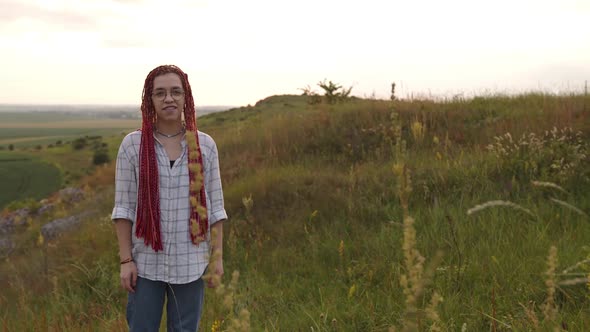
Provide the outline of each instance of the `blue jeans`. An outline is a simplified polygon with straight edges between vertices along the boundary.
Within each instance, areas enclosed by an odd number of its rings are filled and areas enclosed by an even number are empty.
[[[170,284],[160,281],[154,281],[138,277],[135,289],[135,293],[128,293],[127,316],[127,321],[129,326],[130,332],[158,332],[161,321],[165,296],[167,300],[167,332],[193,332],[197,331],[201,314],[204,297],[204,283],[202,279],[186,284]]]

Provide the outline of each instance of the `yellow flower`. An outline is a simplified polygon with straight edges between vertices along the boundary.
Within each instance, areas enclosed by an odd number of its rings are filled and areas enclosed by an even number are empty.
[[[392,168],[393,172],[396,176],[401,176],[399,175],[403,174],[404,165],[402,163],[396,162],[393,166]]]
[[[348,293],[348,297],[349,299],[353,297],[356,291],[356,286],[354,283],[350,288]]]
[[[38,246],[42,246],[44,243],[44,238],[42,234],[40,233],[37,239],[37,244]]]
[[[425,133],[425,129],[422,123],[421,122],[416,120],[413,124],[412,122],[411,129],[412,135],[417,142],[422,142]]]
[[[217,332],[221,331],[221,322],[219,320],[215,320],[212,325],[211,328],[211,332]]]

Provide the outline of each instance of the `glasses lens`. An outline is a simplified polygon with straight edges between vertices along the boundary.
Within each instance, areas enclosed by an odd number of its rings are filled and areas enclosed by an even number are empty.
[[[166,99],[168,92],[164,90],[158,90],[151,95],[156,99],[161,101]],[[170,96],[175,100],[180,100],[184,94],[184,90],[173,90],[171,91],[170,92]]]
[[[181,90],[172,90],[171,93],[172,98],[176,100],[179,100],[183,95],[183,91]]]
[[[161,100],[165,99],[167,93],[164,91],[158,90],[160,91],[157,91],[152,94],[156,99]]]

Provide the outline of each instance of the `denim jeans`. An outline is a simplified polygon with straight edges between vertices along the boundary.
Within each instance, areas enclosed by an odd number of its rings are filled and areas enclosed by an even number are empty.
[[[186,284],[170,284],[160,281],[154,281],[138,277],[135,289],[135,293],[129,293],[128,297],[127,312],[127,320],[130,332],[158,332],[161,321],[164,303],[164,299],[167,298],[167,332],[193,332],[197,331],[201,314],[204,297],[204,283],[202,279]]]

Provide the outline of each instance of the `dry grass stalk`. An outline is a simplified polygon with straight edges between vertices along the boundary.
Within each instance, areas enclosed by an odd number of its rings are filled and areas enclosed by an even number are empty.
[[[565,189],[560,186],[556,184],[551,182],[533,181],[532,180],[532,185],[538,187],[543,187],[555,189],[562,192],[566,194],[570,194]]]
[[[554,198],[550,198],[550,200],[558,204],[571,210],[584,217],[589,218],[590,218],[585,212],[574,206],[564,201]]]
[[[416,231],[414,227],[414,219],[409,215],[408,202],[409,195],[412,190],[409,172],[404,163],[399,161],[394,165],[393,170],[398,179],[398,194],[403,211],[404,216],[403,227],[403,241],[402,248],[404,256],[404,262],[406,273],[400,276],[400,285],[402,286],[405,299],[405,311],[402,324],[402,331],[406,332],[422,330],[420,324],[422,316],[426,313],[426,318],[431,321],[430,329],[433,331],[440,331],[440,319],[435,309],[442,300],[442,298],[436,291],[433,295],[429,306],[422,310],[418,309],[418,300],[422,297],[424,290],[430,283],[433,277],[436,267],[440,261],[442,255],[439,251],[427,269],[424,269],[425,259],[416,247]]]
[[[573,286],[581,284],[585,284],[590,283],[590,276],[588,277],[583,277],[564,280],[558,283],[559,286]]]
[[[521,303],[519,303],[523,308],[528,319],[536,330],[539,328],[539,321],[537,316],[534,310],[535,303],[531,301],[531,307],[528,307]]]
[[[482,204],[477,205],[469,209],[467,212],[468,215],[471,215],[477,212],[493,207],[501,206],[508,207],[521,211],[536,219],[538,218],[534,213],[518,204],[509,201],[497,200],[492,200],[494,201],[489,201]]]
[[[557,313],[557,309],[555,304],[554,297],[556,289],[555,273],[557,266],[558,261],[557,254],[557,249],[555,246],[551,246],[549,252],[547,260],[547,270],[546,272],[547,278],[545,282],[547,289],[547,296],[542,308],[543,310],[544,319],[547,323],[553,321],[556,317]]]

